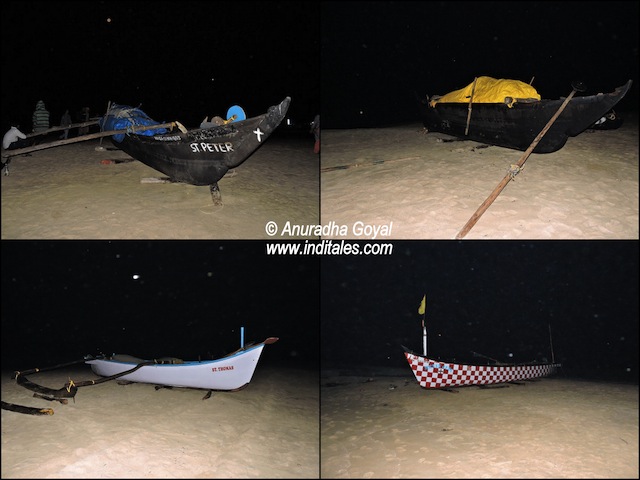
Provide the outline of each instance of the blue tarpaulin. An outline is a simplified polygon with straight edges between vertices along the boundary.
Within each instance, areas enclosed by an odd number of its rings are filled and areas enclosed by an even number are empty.
[[[106,116],[102,117],[98,123],[103,131],[116,130],[125,130],[135,126],[147,126],[160,125],[160,122],[155,121],[140,109],[124,105],[112,104]],[[136,132],[134,134],[150,136],[167,133],[169,131],[165,128],[157,128]],[[125,134],[117,134],[112,136],[116,142],[121,142],[124,138]]]

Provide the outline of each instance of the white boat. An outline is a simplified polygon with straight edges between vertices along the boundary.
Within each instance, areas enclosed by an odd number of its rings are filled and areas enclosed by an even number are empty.
[[[278,337],[269,337],[263,342],[244,347],[220,359],[201,361],[185,361],[174,359],[145,360],[127,355],[115,354],[109,357],[86,360],[86,364],[90,365],[95,374],[105,377],[109,377],[120,374],[129,370],[136,370],[117,378],[122,380],[166,386],[194,388],[213,390],[237,390],[247,385],[251,380],[264,347],[277,341]]]

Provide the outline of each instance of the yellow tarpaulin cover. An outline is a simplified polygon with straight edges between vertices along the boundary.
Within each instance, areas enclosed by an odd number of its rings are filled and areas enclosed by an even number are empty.
[[[474,90],[474,82],[461,89],[449,93],[441,97],[431,100],[430,104],[432,107],[439,103],[469,103],[473,90],[473,103],[505,103],[505,98],[508,97],[512,100],[506,103],[510,106],[519,99],[533,99],[540,100],[541,98],[535,88],[528,84],[517,80],[503,79],[497,79],[486,76],[477,77]]]

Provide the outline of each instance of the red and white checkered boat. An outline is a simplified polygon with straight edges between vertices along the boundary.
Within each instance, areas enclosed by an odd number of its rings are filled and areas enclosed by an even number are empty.
[[[544,377],[554,373],[560,364],[497,365],[471,365],[441,362],[417,355],[409,351],[405,351],[406,358],[419,384],[422,388],[433,389],[474,385],[486,385]]]

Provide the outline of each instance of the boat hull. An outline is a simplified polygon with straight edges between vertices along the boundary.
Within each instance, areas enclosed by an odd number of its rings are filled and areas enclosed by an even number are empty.
[[[280,104],[269,108],[267,113],[244,120],[209,128],[189,130],[185,133],[179,131],[151,136],[132,134],[126,134],[121,142],[112,137],[112,143],[135,159],[164,174],[174,181],[200,186],[216,184],[229,170],[240,165],[259,148],[280,124],[286,115],[291,99],[287,96]]]
[[[444,133],[460,138],[523,151],[527,150],[533,141],[561,106],[565,99],[528,102],[516,102],[510,107],[505,103],[473,103],[468,132],[465,134],[469,112],[469,103],[436,103],[433,107],[427,102],[421,102],[420,106],[424,127],[429,131]],[[550,153],[562,149],[568,138],[580,134],[609,111],[625,96],[633,81],[629,80],[626,84],[618,88],[612,93],[572,98],[563,111],[543,137],[533,151],[535,153]]]
[[[420,386],[427,389],[433,389],[474,385],[486,385],[544,377],[552,374],[559,368],[560,364],[542,364],[495,366],[468,365],[442,362],[437,361],[405,351],[405,356]]]
[[[264,347],[265,343],[263,343],[244,349],[221,359],[199,362],[195,361],[173,364],[159,364],[142,366],[136,371],[118,378],[121,380],[167,386],[205,389],[214,390],[236,390],[248,384],[251,380]],[[107,359],[93,359],[84,362],[90,365],[94,373],[101,376],[108,377],[130,370],[145,360],[122,361]]]

